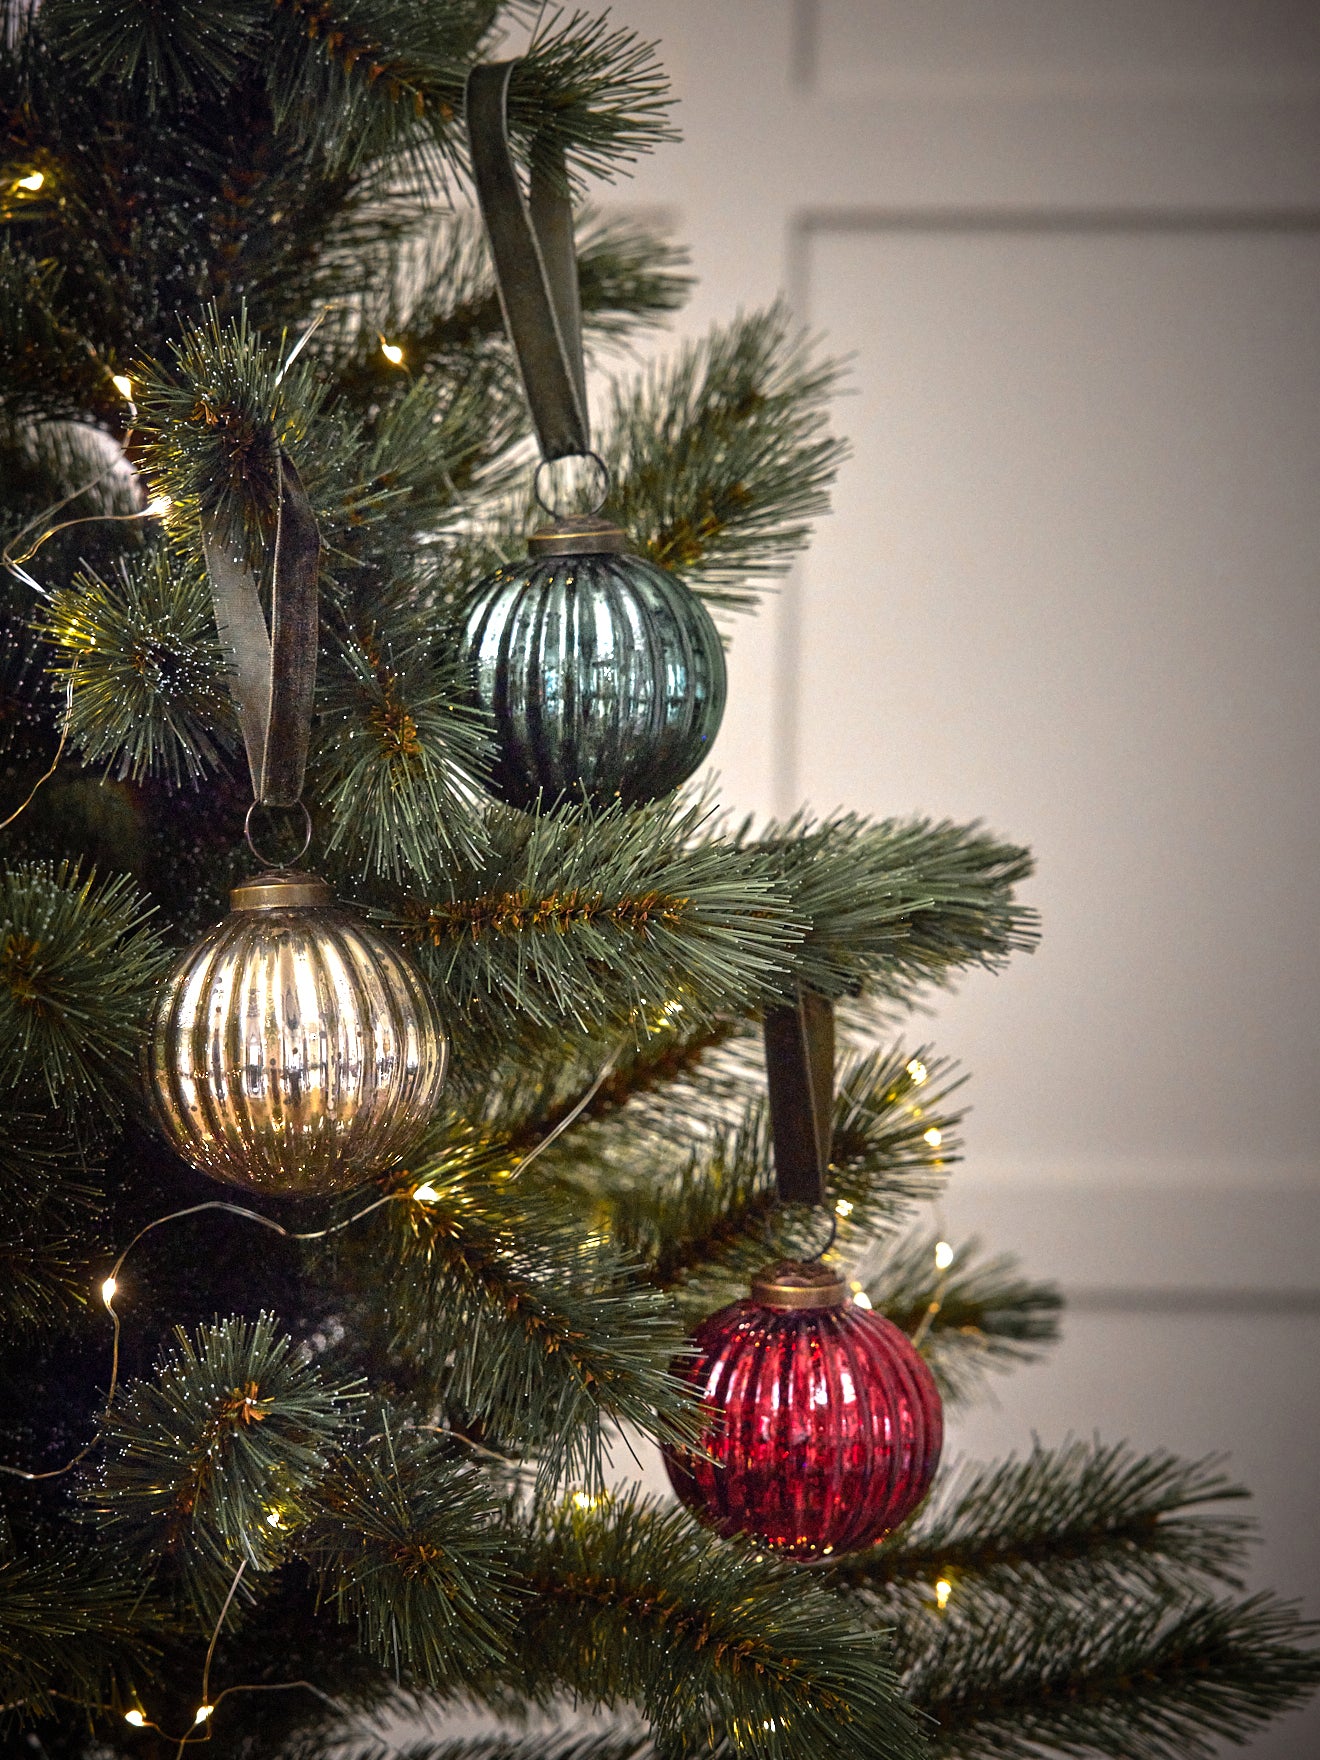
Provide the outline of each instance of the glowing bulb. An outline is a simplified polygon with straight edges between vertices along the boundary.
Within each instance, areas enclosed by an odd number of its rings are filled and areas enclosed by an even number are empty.
[[[865,1290],[859,1290],[852,1296],[853,1304],[865,1310],[869,1311],[873,1309],[873,1304]]]
[[[142,1711],[134,1707],[124,1714],[125,1722],[136,1728],[145,1727],[146,1719]]]
[[[126,400],[132,401],[132,383],[126,374],[114,374],[111,379],[115,387]]]
[[[100,1286],[100,1294],[105,1305],[109,1307],[112,1303],[117,1291],[117,1283],[114,1277],[107,1277]]]
[[[210,1704],[203,1704],[197,1708],[194,1717],[194,1724],[199,1725],[207,1721],[212,1715],[214,1710],[214,1706]]]
[[[576,1508],[583,1511],[588,1511],[594,1508],[600,1500],[585,1491],[579,1490],[574,1493],[572,1501]]]
[[[943,1271],[948,1269],[952,1264],[955,1256],[952,1246],[946,1241],[940,1240],[936,1245],[934,1251],[934,1259],[937,1270]]]
[[[172,499],[166,495],[158,495],[149,500],[144,510],[148,516],[162,518],[171,511],[173,504]]]
[[[935,1584],[935,1591],[938,1609],[945,1610],[952,1592],[952,1585],[948,1580],[942,1579]]]
[[[923,1140],[932,1147],[938,1147],[942,1142],[942,1132],[936,1127],[932,1126],[923,1133]]]
[[[282,1524],[282,1518],[281,1513],[277,1510],[273,1509],[268,1511],[265,1519],[267,1524],[273,1528],[279,1528]]]
[[[402,364],[404,357],[404,352],[401,346],[386,341],[382,335],[381,340],[381,352],[390,364],[397,366]]]
[[[907,1063],[906,1070],[914,1085],[922,1085],[928,1078],[928,1071],[925,1065],[918,1059],[914,1058]]]
[[[425,1204],[438,1201],[442,1194],[429,1182],[424,1182],[413,1189],[411,1195],[414,1201]]]
[[[838,1216],[842,1218],[846,1218],[852,1214],[854,1207],[852,1203],[845,1199],[839,1199],[836,1204],[835,1209]]]
[[[44,174],[38,169],[17,180],[16,187],[31,192],[39,191],[44,185]]]

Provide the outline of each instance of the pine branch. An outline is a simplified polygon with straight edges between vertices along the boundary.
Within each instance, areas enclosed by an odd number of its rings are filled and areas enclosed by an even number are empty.
[[[102,1192],[87,1174],[91,1148],[57,1115],[6,1110],[0,1111],[0,1305],[0,1320],[16,1334],[59,1330],[84,1307],[91,1278],[90,1260],[95,1228],[102,1209]]]
[[[174,371],[144,361],[134,375],[144,462],[155,490],[171,502],[170,535],[189,544],[194,560],[200,559],[202,525],[212,526],[227,538],[241,539],[246,556],[258,560],[274,527],[279,495],[279,452],[287,451],[314,487],[318,460],[308,455],[308,433],[321,417],[326,393],[304,356],[288,367],[251,327],[245,310],[225,324],[214,305],[203,324],[186,328],[180,341],[172,346]],[[316,515],[323,520],[333,511],[313,493]]]
[[[414,221],[382,239],[377,249],[356,236],[330,239],[326,253],[349,260],[356,276],[366,271],[360,304],[330,331],[317,353],[333,367],[339,392],[361,407],[379,402],[399,380],[399,370],[380,350],[382,335],[401,350],[406,369],[416,377],[463,363],[467,370],[494,354],[505,367],[510,398],[518,417],[517,436],[528,431],[524,395],[508,355],[506,335],[482,223],[474,211],[426,215],[424,230]],[[662,320],[684,302],[692,280],[682,272],[687,254],[657,231],[631,219],[599,216],[589,209],[578,215],[575,228],[579,294],[585,345],[612,344]]]
[[[499,1659],[513,1627],[497,1508],[483,1479],[466,1464],[447,1458],[440,1440],[390,1426],[388,1414],[381,1413],[382,1430],[344,1460],[316,1497],[325,1510],[298,1548],[318,1566],[323,1597],[334,1604],[341,1620],[356,1624],[359,1643],[400,1680],[437,1687]]]
[[[629,1139],[640,1153],[653,1151],[658,1155],[694,1148],[706,1140],[712,1124],[734,1121],[750,1099],[765,1090],[758,1031],[750,1022],[726,1015],[691,1022],[676,1010],[662,1028],[658,1024],[640,1045],[618,1048],[615,1064],[601,1081],[602,1048],[593,1042],[502,1060],[493,1068],[467,1112],[472,1121],[522,1154],[538,1145],[572,1114],[581,1124],[570,1133],[573,1159],[599,1160],[591,1148],[598,1137],[612,1143],[614,1117],[626,1111]],[[559,1177],[572,1179],[572,1167],[552,1153],[539,1167],[554,1166]]]
[[[61,56],[83,78],[131,90],[133,99],[153,113],[167,102],[175,106],[195,101],[215,100],[236,77],[242,60],[257,48],[258,27],[267,9],[261,0],[227,0],[220,6],[213,0],[175,0],[166,8],[156,0],[117,0],[115,7],[89,6],[77,0],[47,0],[42,9],[42,25]]]
[[[558,1199],[507,1184],[512,1162],[502,1147],[449,1141],[435,1160],[419,1156],[406,1178],[424,1177],[426,1199],[389,1205],[351,1248],[371,1278],[398,1357],[409,1365],[420,1396],[448,1406],[464,1430],[496,1446],[536,1456],[543,1486],[567,1478],[594,1486],[601,1481],[606,1426],[628,1425],[660,1441],[690,1433],[696,1417],[683,1385],[669,1374],[670,1361],[683,1345],[683,1331],[671,1306],[660,1293],[639,1283],[599,1233],[586,1230]]]
[[[445,165],[457,149],[451,140],[464,67],[495,11],[494,5],[447,0],[431,6],[378,0],[274,0],[276,29],[268,79],[279,130],[305,151],[313,152],[333,170],[356,171],[376,161],[392,160],[437,191],[442,187]]]
[[[726,1734],[736,1751],[765,1760],[842,1760],[863,1753],[885,1760],[917,1755],[923,1750],[911,1712],[895,1689],[884,1639],[853,1625],[806,1575],[720,1541],[694,1525],[684,1513],[629,1497],[584,1511],[571,1502],[561,1510],[547,1510],[529,1537],[528,1584],[534,1595],[523,1618],[522,1654],[529,1679],[559,1682],[589,1704],[639,1703],[663,1752],[702,1752]]]
[[[103,1529],[139,1557],[173,1559],[204,1624],[214,1620],[240,1564],[252,1573],[270,1572],[287,1556],[291,1537],[316,1512],[316,1494],[345,1431],[357,1393],[351,1388],[329,1388],[288,1337],[275,1334],[273,1317],[263,1313],[254,1323],[231,1318],[198,1328],[194,1339],[176,1328],[174,1351],[163,1359],[153,1379],[134,1383],[121,1396],[105,1425],[108,1453],[84,1492]]]
[[[35,625],[60,657],[50,672],[58,684],[73,684],[70,737],[85,763],[134,780],[159,773],[175,783],[196,779],[221,761],[216,729],[233,736],[225,682],[225,657],[215,634],[208,585],[198,569],[154,546],[121,558],[105,578],[85,569],[69,587],[57,589]]]
[[[42,1547],[42,1557],[0,1556],[0,1726],[19,1712],[25,1722],[53,1712],[56,1698],[78,1697],[89,1703],[103,1702],[126,1677],[128,1645],[143,1663],[160,1653],[160,1612],[144,1601],[140,1582],[131,1580],[90,1549],[63,1541]]]
[[[810,522],[829,510],[828,489],[846,448],[828,433],[828,405],[837,388],[840,370],[833,362],[814,363],[804,340],[791,334],[786,313],[778,308],[742,318],[652,369],[636,387],[615,386],[603,453],[615,477],[610,507],[650,560],[686,576],[712,605],[733,611],[753,608],[765,578],[782,573],[810,536]]]
[[[1207,1577],[1236,1588],[1254,1524],[1204,1507],[1244,1499],[1248,1492],[1225,1477],[1216,1458],[1185,1462],[1163,1451],[1140,1455],[1127,1444],[1103,1444],[1096,1440],[1047,1449],[1037,1444],[1028,1456],[986,1465],[969,1464],[940,1483],[933,1501],[883,1547],[842,1560],[828,1568],[831,1582],[874,1599],[882,1611],[916,1595],[928,1604],[932,1584],[941,1577],[952,1585],[953,1598],[992,1592],[1012,1601],[1024,1581],[1034,1591],[1059,1598],[1083,1594],[1121,1596],[1132,1591],[1167,1598],[1187,1593]]]
[[[107,372],[99,367],[63,297],[63,274],[58,263],[32,257],[12,236],[0,238],[0,411],[7,423],[20,423],[38,417],[47,420],[81,417],[111,404],[115,395]],[[0,209],[0,224],[9,217]]]
[[[553,14],[548,28],[540,32],[510,79],[508,111],[511,139],[523,145],[525,162],[553,170],[559,153],[567,157],[571,182],[594,176],[609,180],[632,160],[679,136],[667,117],[671,104],[668,80],[655,55],[656,45],[644,42],[630,29],[613,27],[608,15],[597,17],[575,10],[571,15]]]
[[[1112,1600],[1106,1595],[1077,1607],[1053,1596],[1022,1598],[1011,1608],[998,1603],[955,1616],[925,1615],[907,1625],[899,1639],[906,1686],[913,1703],[939,1726],[935,1752],[952,1760],[1035,1760],[1041,1752],[1129,1760],[1190,1760],[1213,1755],[1221,1739],[1244,1740],[1266,1721],[1303,1702],[1320,1682],[1320,1654],[1313,1648],[1317,1627],[1299,1619],[1294,1609],[1266,1594],[1235,1603]]]
[[[947,1270],[936,1267],[934,1236],[923,1232],[885,1253],[880,1265],[861,1268],[860,1276],[872,1304],[906,1332],[914,1334],[925,1321],[924,1356],[947,1400],[969,1398],[981,1385],[987,1373],[1037,1361],[1056,1340],[1063,1300],[1053,1285],[1023,1279],[1011,1254],[978,1260],[979,1244],[974,1238],[958,1247]]]
[[[136,1076],[136,1050],[144,1016],[170,958],[146,922],[148,913],[124,876],[99,884],[68,864],[22,863],[0,873],[0,1062],[6,1083],[17,1092],[31,1092],[43,1086],[55,1103],[92,1101],[115,1112]]]
[[[975,964],[995,971],[1015,952],[1031,952],[1037,940],[1035,911],[1016,902],[1015,887],[1033,871],[1030,854],[1019,846],[1001,844],[977,827],[922,820],[873,822],[850,814],[818,822],[803,815],[767,828],[760,840],[743,833],[742,846],[767,855],[792,899],[795,913],[810,923],[809,934],[795,956],[796,973],[809,985],[834,996],[861,988],[878,999],[908,999],[922,985],[949,982],[953,972]]]
[[[444,873],[456,851],[471,860],[484,840],[480,781],[490,746],[486,727],[475,713],[462,708],[455,671],[436,658],[429,642],[414,633],[407,647],[384,648],[379,628],[366,621],[334,642],[336,665],[323,679],[319,703],[320,731],[312,762],[312,792],[332,816],[327,851],[342,849],[357,869],[425,884]]]
[[[507,1046],[542,1033],[645,1036],[682,1012],[688,1019],[703,1020],[761,995],[784,968],[797,931],[760,854],[697,839],[705,816],[702,806],[672,799],[633,811],[574,809],[540,817],[495,812],[490,819],[491,848],[481,866],[451,873],[449,895],[410,900],[392,920],[418,949],[433,982],[489,1043],[503,1037]]]

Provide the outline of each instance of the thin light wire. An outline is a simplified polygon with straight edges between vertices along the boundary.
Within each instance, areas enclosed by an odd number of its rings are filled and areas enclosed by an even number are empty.
[[[56,751],[47,770],[38,778],[21,804],[8,816],[0,822],[0,830],[7,828],[25,811],[43,785],[54,775],[63,754],[71,727],[74,704],[74,689],[76,676],[82,656],[75,656],[66,687],[66,707]]]
[[[206,1716],[203,1720],[204,1727],[200,1739],[209,1739],[215,1706],[210,1699],[210,1671],[215,1651],[225,1618],[245,1572],[248,1560],[244,1559],[238,1567],[216,1620],[205,1657],[202,1676],[200,1709],[206,1709]],[[196,1722],[193,1729],[179,1738],[176,1751],[176,1760],[181,1756],[191,1737],[195,1735]]]
[[[132,1251],[145,1236],[168,1223],[206,1211],[219,1210],[251,1220],[287,1239],[302,1241],[320,1239],[349,1226],[387,1203],[410,1197],[410,1191],[398,1191],[387,1194],[346,1219],[321,1230],[297,1233],[259,1212],[224,1201],[212,1200],[158,1217],[140,1229],[116,1259],[102,1286],[117,1284],[118,1274]],[[99,1432],[109,1416],[118,1384],[120,1361],[120,1317],[114,1305],[114,1290],[103,1299],[112,1321],[113,1333],[111,1374],[105,1404],[96,1435],[67,1462],[59,1468],[35,1472],[0,1463],[0,1472],[31,1482],[57,1478],[73,1470],[92,1450],[99,1440]]]
[[[274,383],[279,384],[290,367],[329,315],[331,311],[340,307],[348,306],[351,302],[344,300],[327,301],[312,321],[304,330],[288,355],[277,370]]]
[[[517,1179],[530,1163],[534,1160],[574,1123],[594,1098],[616,1066],[621,1051],[617,1048],[602,1067],[592,1084],[566,1116],[519,1161],[507,1177],[508,1182]]]
[[[95,514],[49,524],[45,523],[74,501],[95,489],[116,473],[126,461],[126,449],[134,432],[129,428],[124,437],[120,454],[92,478],[38,514],[12,537],[0,552],[0,563],[44,599],[50,600],[51,592],[24,567],[48,540],[60,532],[83,524],[96,523],[129,523],[160,516],[160,505],[152,500],[136,511],[120,514]],[[39,527],[43,528],[25,550],[19,550],[18,546]]]

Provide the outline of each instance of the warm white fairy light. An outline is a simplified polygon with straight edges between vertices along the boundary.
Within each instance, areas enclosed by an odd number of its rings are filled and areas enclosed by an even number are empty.
[[[143,1712],[135,1707],[124,1713],[124,1719],[127,1723],[136,1728],[145,1727],[147,1721]]]
[[[208,1703],[199,1706],[194,1715],[194,1724],[199,1725],[207,1721],[213,1714],[215,1707]]]
[[[926,1066],[918,1059],[914,1058],[907,1063],[906,1070],[914,1085],[920,1086],[926,1082],[929,1073]]]
[[[935,1585],[935,1591],[937,1606],[941,1611],[946,1608],[952,1592],[952,1585],[947,1579],[940,1579]]]
[[[144,510],[145,515],[152,517],[162,518],[172,510],[173,504],[172,499],[166,495],[157,495],[149,500]]]
[[[942,1240],[936,1243],[934,1250],[935,1267],[940,1271],[945,1271],[952,1265],[954,1257],[954,1250],[949,1242]]]
[[[112,382],[115,387],[126,400],[132,401],[133,389],[132,382],[126,374],[112,374]]]
[[[109,1308],[112,1304],[118,1288],[116,1280],[112,1275],[103,1281],[100,1286],[100,1292],[103,1303]]]
[[[837,1201],[835,1206],[836,1214],[841,1218],[846,1218],[852,1214],[854,1207],[851,1201],[842,1198]]]
[[[939,1128],[932,1126],[923,1132],[923,1140],[932,1147],[938,1147],[942,1142],[942,1133]]]
[[[572,1500],[574,1507],[581,1511],[589,1511],[598,1507],[605,1501],[602,1496],[594,1495],[584,1490],[578,1490],[573,1493]]]
[[[423,1182],[413,1189],[411,1196],[414,1201],[424,1204],[439,1201],[442,1195],[430,1182]]]
[[[280,1511],[276,1509],[268,1511],[265,1518],[267,1525],[273,1528],[279,1528],[282,1524],[283,1519]]]
[[[43,173],[37,169],[16,181],[15,188],[34,193],[38,191],[43,187],[45,179]]]
[[[381,351],[386,360],[391,364],[397,366],[402,364],[404,359],[404,352],[401,346],[391,343],[381,336],[380,341]]]
[[[869,1311],[873,1309],[873,1304],[865,1290],[858,1290],[852,1297],[853,1304],[865,1310]]]

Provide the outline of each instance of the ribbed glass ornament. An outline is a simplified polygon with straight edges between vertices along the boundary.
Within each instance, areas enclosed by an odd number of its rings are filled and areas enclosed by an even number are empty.
[[[564,797],[603,806],[619,800],[627,806],[659,798],[687,778],[709,752],[721,722],[726,695],[726,672],[720,637],[704,605],[679,579],[642,558],[615,550],[590,554],[533,554],[526,562],[501,568],[480,584],[465,614],[460,650],[472,681],[472,701],[495,719],[497,752],[491,787],[500,798],[523,809]]]
[[[701,1442],[710,1460],[682,1447],[665,1449],[666,1468],[677,1495],[704,1521],[725,1536],[743,1534],[790,1557],[807,1558],[860,1549],[878,1542],[912,1512],[926,1495],[938,1463],[943,1435],[941,1400],[929,1371],[904,1333],[883,1316],[857,1307],[842,1292],[828,1306],[786,1307],[755,1299],[737,1302],[704,1321],[695,1334],[695,1358],[679,1358],[673,1369],[699,1392],[709,1420]]]
[[[413,1144],[438,1103],[447,1061],[447,1040],[425,984],[411,960],[347,911],[335,906],[325,884],[309,875],[274,872],[234,889],[232,913],[184,954],[158,996],[148,1040],[146,1071],[155,1114],[163,1133],[182,1157],[217,1180],[276,1195],[326,1194],[350,1188],[397,1161]]]

